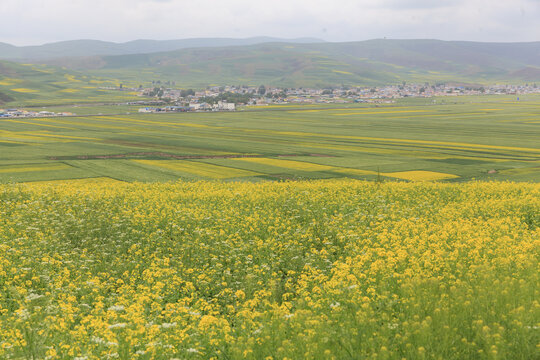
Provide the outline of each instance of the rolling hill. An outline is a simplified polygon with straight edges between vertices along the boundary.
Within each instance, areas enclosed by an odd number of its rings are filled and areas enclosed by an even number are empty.
[[[496,83],[523,83],[540,82],[540,42],[522,43],[502,43],[454,42],[434,40],[390,40],[384,39],[343,43],[292,43],[274,42],[245,45],[210,47],[202,46],[213,44],[215,39],[194,39],[191,43],[192,47],[178,50],[137,54],[78,56],[67,56],[35,62],[42,65],[23,64],[4,61],[0,63],[0,101],[6,102],[12,99],[25,101],[55,97],[64,101],[80,98],[89,99],[105,98],[107,93],[104,87],[117,86],[121,83],[128,87],[151,86],[153,81],[174,82],[177,87],[203,88],[210,85],[258,85],[262,84],[286,87],[324,87],[344,85],[361,86],[377,86],[405,82],[454,83],[484,85]],[[131,43],[131,51],[152,48],[156,51],[164,42],[141,41]],[[216,39],[220,42],[226,42],[232,39]],[[68,54],[59,50],[57,54]],[[255,40],[245,39],[238,42]]]
[[[82,72],[45,65],[29,64],[22,64],[0,60],[0,105],[8,103],[12,106],[25,105],[39,106],[44,105],[80,103],[87,102],[109,102],[130,100],[136,98],[137,94],[132,92],[113,90],[109,89],[119,86],[119,82],[113,78],[106,78],[92,75]]]
[[[68,56],[86,56],[119,55],[160,52],[171,51],[186,48],[213,47],[224,46],[242,46],[262,43],[273,42],[308,43],[313,42],[322,42],[322,40],[309,38],[287,39],[283,39],[268,37],[253,37],[244,39],[222,38],[198,38],[171,40],[138,40],[122,43],[118,43],[94,40],[78,40],[57,42],[36,46],[25,46],[19,47],[4,43],[0,43],[0,59],[16,61],[26,61],[30,62],[63,57]]]
[[[367,86],[399,83],[403,81],[414,82],[455,82],[481,84],[500,82],[529,82],[540,81],[540,42],[526,43],[498,43],[454,42],[434,40],[380,40],[340,43],[268,43],[244,46],[232,46],[183,49],[169,52],[108,56],[80,57],[66,57],[48,61],[49,64],[90,72],[95,75],[113,77],[128,81],[170,80],[186,86],[202,87],[211,84],[265,84],[290,87],[307,86],[363,85]]]

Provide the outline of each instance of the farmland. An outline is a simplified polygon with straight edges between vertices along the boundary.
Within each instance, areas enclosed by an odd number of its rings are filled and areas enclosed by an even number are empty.
[[[129,184],[106,178],[0,186],[0,358],[53,359],[301,359],[336,359],[359,358],[382,359],[538,359],[539,321],[540,185],[496,182],[471,182],[462,184],[370,182],[347,179],[294,182],[179,182],[172,184]]]
[[[67,111],[79,113],[80,117],[0,119],[0,179],[2,183],[98,178],[104,177],[121,181],[157,182],[183,180],[219,179],[225,181],[249,181],[347,178],[410,181],[434,180],[452,182],[475,179],[482,180],[538,181],[540,177],[540,96],[528,95],[517,100],[511,96],[493,96],[402,100],[398,103],[386,105],[355,105],[271,106],[228,113],[137,114],[134,107],[52,107],[50,111]]]
[[[530,359],[539,357],[540,205],[540,96],[464,96],[401,100],[394,104],[343,104],[245,107],[236,112],[138,113],[136,107],[93,104],[70,106],[74,92],[52,92],[47,100],[29,84],[9,85],[28,100],[59,104],[45,109],[55,112],[75,112],[77,116],[0,119],[0,359],[348,359]]]
[[[99,76],[93,76],[75,71],[70,71],[50,66],[33,64],[22,64],[0,61],[0,105],[8,101],[10,107],[27,106],[44,106],[79,103],[118,102],[137,99],[137,94],[129,91],[117,91],[109,89],[117,87],[123,83],[112,78],[106,78]]]

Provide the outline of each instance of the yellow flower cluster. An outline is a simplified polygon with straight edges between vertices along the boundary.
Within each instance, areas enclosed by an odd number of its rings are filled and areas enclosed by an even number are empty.
[[[531,359],[539,357],[540,295],[540,184],[485,183],[446,184],[434,183],[376,183],[351,180],[255,183],[183,182],[171,184],[127,184],[114,182],[0,185],[0,358],[69,359],[342,359],[353,358],[386,359]]]

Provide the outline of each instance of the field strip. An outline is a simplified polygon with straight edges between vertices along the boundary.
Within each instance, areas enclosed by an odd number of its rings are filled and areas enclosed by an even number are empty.
[[[138,120],[130,118],[126,118],[112,117],[103,116],[101,117],[96,117],[97,119],[117,121],[132,123],[137,123],[149,125],[161,125],[167,127],[188,127],[201,128],[218,129],[222,129],[227,127],[218,126],[214,126],[202,124],[181,123],[169,122],[160,121]]]
[[[125,182],[108,177],[92,177],[90,178],[66,179],[56,180],[34,181],[29,182],[25,182],[25,185],[39,185],[43,184],[50,185],[48,184],[57,185],[66,184],[73,185],[77,185],[100,184],[108,184],[106,183],[115,184],[119,184]]]
[[[397,172],[383,173],[382,175],[389,177],[395,178],[412,181],[431,181],[452,179],[459,178],[459,176],[452,174],[443,173],[430,171],[416,170],[418,171],[403,171]]]
[[[476,112],[472,112],[470,113],[459,113],[437,114],[423,114],[413,115],[416,117],[450,117],[454,119],[459,119],[460,116],[471,116],[473,115],[486,116],[486,113]],[[385,118],[397,119],[410,118],[410,116],[389,116]],[[490,116],[504,116],[507,114],[490,114]]]
[[[520,116],[509,120],[496,120],[497,122],[502,123],[526,123],[531,120],[528,120],[528,118],[532,118],[534,120],[533,121],[538,119],[540,116],[540,114],[520,114]]]
[[[61,139],[78,140],[101,140],[101,139],[90,137],[71,136],[65,135],[45,134],[44,134],[41,132],[37,133],[36,134],[36,135],[46,137],[57,138]]]
[[[235,158],[232,160],[245,161],[260,164],[279,167],[284,168],[305,171],[325,171],[334,169],[336,167],[306,162],[290,160],[279,159],[269,158]]]
[[[41,119],[40,117],[40,121],[63,124],[68,125],[79,125],[82,127],[89,127],[103,129],[129,130],[135,130],[135,128],[131,127],[125,127],[110,125],[104,125],[92,124],[87,122],[83,122],[71,120],[47,119]],[[88,117],[84,119],[91,120],[95,120],[91,118],[93,117]],[[79,119],[81,118],[75,117],[72,118],[75,119]]]
[[[411,109],[411,106],[388,106],[376,107],[371,106],[367,107],[343,107],[341,108],[333,107],[325,109],[297,109],[288,111],[288,113],[296,113],[313,112],[317,112],[346,111],[351,111],[362,112],[362,110],[368,111],[372,111],[375,109],[387,110],[388,109]]]
[[[56,140],[50,138],[41,136],[37,134],[25,132],[16,132],[4,131],[0,130],[0,141],[19,141],[23,142],[27,141],[31,143],[34,142],[51,142]],[[56,141],[59,142],[70,142],[73,140],[65,140],[57,138]]]
[[[262,174],[247,170],[240,169],[193,161],[185,160],[131,160],[131,161],[146,165],[192,174],[208,178],[217,179],[221,179],[241,177],[246,177],[262,175]]]
[[[52,125],[48,124],[44,124],[32,122],[16,120],[4,120],[7,122],[18,123],[31,125],[35,126],[50,127],[55,128],[72,130],[76,130],[76,128],[60,126]],[[36,121],[32,119],[30,119],[33,121]]]
[[[55,164],[48,166],[42,166],[44,165],[36,166],[30,166],[18,167],[4,168],[0,167],[0,173],[14,173],[29,172],[44,171],[63,170],[71,168],[69,165],[61,163],[62,164]]]
[[[500,170],[499,172],[500,174],[509,175],[516,175],[529,174],[533,173],[540,172],[540,167],[536,166],[538,167],[520,168],[516,168]]]
[[[452,179],[459,178],[459,176],[452,174],[431,171],[419,170],[408,171],[390,172],[379,172],[367,170],[354,169],[346,168],[338,168],[333,171],[345,174],[358,175],[378,175],[405,180],[414,181],[432,181]]]
[[[330,114],[328,115],[337,116],[343,116],[358,115],[379,114],[390,114],[397,113],[395,114],[402,113],[420,113],[431,112],[427,110],[400,110],[398,111],[381,111],[361,112],[342,113],[338,113]]]
[[[29,143],[19,141],[5,140],[0,139],[0,146],[2,143],[7,144],[14,144],[29,145]]]
[[[493,150],[457,147],[444,147],[433,145],[418,145],[410,146],[398,143],[391,143],[383,144],[374,142],[368,143],[375,146],[349,145],[329,145],[317,146],[317,144],[310,145],[311,147],[358,152],[364,152],[380,154],[395,154],[399,156],[406,154],[409,156],[421,158],[431,158],[442,155],[450,157],[463,156],[470,156],[473,158],[490,158],[486,155],[493,155],[495,159],[499,159],[499,161],[517,160],[521,161],[526,160],[535,160],[539,159],[537,155],[502,153]],[[478,155],[473,157],[471,152]]]
[[[492,145],[486,145],[466,143],[440,141],[422,140],[391,138],[368,137],[345,135],[331,135],[319,133],[298,132],[270,130],[246,129],[242,129],[242,131],[249,132],[257,132],[280,135],[287,135],[299,137],[322,137],[328,139],[343,139],[362,140],[374,142],[398,143],[422,145],[437,145],[444,146],[449,148],[453,147],[457,148],[472,149],[504,150],[508,150],[524,152],[531,152],[540,153],[540,148],[528,148],[504,146]]]
[[[39,92],[39,90],[26,88],[13,88],[15,89],[11,89],[11,91],[22,93],[34,93]]]

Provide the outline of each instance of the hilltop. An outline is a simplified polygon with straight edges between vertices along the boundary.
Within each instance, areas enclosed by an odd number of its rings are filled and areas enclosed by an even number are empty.
[[[244,46],[232,46],[193,48],[158,53],[84,57],[66,57],[48,61],[49,64],[90,72],[94,74],[117,77],[127,80],[137,78],[144,80],[170,80],[188,86],[203,87],[212,84],[265,84],[289,87],[321,87],[345,84],[370,86],[408,82],[454,82],[484,84],[499,82],[529,82],[540,81],[540,42],[524,43],[498,43],[460,42],[434,40],[394,40],[381,39],[358,42],[293,44],[276,42]]]
[[[250,45],[271,42],[307,43],[314,42],[322,42],[322,40],[310,38],[284,39],[269,37],[252,37],[243,39],[225,38],[195,38],[171,40],[147,40],[143,39],[120,43],[95,40],[75,40],[58,42],[35,46],[16,46],[4,43],[0,43],[0,59],[16,61],[34,61],[57,58],[68,56],[86,56],[119,55],[171,51],[186,48]]]

